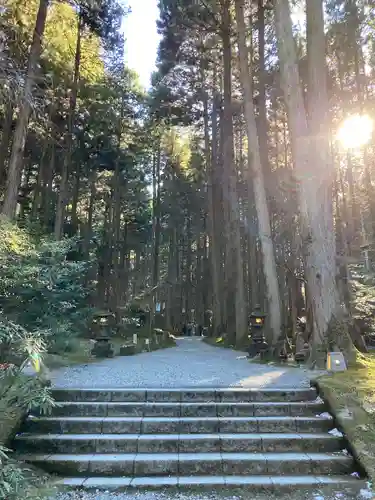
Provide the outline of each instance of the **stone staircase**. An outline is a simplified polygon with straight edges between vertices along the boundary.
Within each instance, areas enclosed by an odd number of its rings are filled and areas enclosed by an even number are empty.
[[[332,419],[319,416],[326,409],[313,388],[293,390],[275,389],[252,390],[239,388],[219,389],[195,389],[172,389],[54,390],[54,396],[59,403],[54,409],[52,416],[29,416],[20,433],[15,437],[14,447],[19,458],[59,475],[61,484],[91,488],[125,488],[169,487],[188,488],[249,487],[255,489],[332,486],[340,488],[363,487],[363,482],[350,476],[355,469],[355,463],[352,457],[342,451],[345,447],[344,438],[329,434],[334,425]]]

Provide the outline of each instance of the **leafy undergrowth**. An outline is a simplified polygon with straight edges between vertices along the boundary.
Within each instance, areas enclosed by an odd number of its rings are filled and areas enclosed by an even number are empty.
[[[0,500],[18,500],[21,498],[29,500],[44,500],[57,492],[52,484],[52,477],[31,465],[16,461],[8,457],[10,451],[0,446],[1,469],[0,467]]]
[[[364,468],[372,482],[375,482],[375,356],[358,354],[358,361],[357,365],[344,372],[336,373],[319,377],[317,381],[322,397],[327,401],[337,419],[337,422],[341,429],[347,436],[353,452],[360,465]]]

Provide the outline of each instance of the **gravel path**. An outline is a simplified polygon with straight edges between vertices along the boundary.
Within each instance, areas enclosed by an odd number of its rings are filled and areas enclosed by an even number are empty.
[[[305,369],[277,367],[262,364],[250,363],[246,358],[246,353],[211,346],[203,342],[199,337],[177,339],[177,347],[126,357],[118,357],[84,365],[58,369],[51,372],[51,378],[53,385],[59,387],[86,388],[127,387],[176,387],[180,388],[195,387],[223,387],[234,386],[259,387],[295,388],[309,385],[310,373]]]

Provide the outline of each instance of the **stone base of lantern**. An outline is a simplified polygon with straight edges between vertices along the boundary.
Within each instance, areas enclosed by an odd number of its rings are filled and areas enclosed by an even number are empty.
[[[105,357],[110,358],[114,357],[114,350],[112,344],[108,341],[97,341],[94,347],[91,352],[92,355],[98,357]]]

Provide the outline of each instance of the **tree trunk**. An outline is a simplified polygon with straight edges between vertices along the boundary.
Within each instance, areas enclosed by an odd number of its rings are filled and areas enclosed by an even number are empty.
[[[339,330],[333,328],[341,316],[339,296],[336,286],[336,255],[332,208],[332,192],[333,172],[328,141],[329,134],[326,128],[326,113],[328,108],[325,56],[325,43],[322,0],[307,1],[307,31],[309,74],[308,105],[309,109],[309,125],[307,119],[298,69],[288,0],[278,0],[275,4],[275,17],[281,73],[281,81],[288,113],[289,129],[291,133],[293,154],[299,188],[299,198],[302,221],[302,228],[307,284],[307,295],[311,298],[312,320],[313,324],[311,361],[315,364],[324,365],[326,351],[338,344],[342,344],[337,336]]]
[[[74,118],[78,91],[78,86],[80,69],[81,51],[81,44],[83,25],[83,17],[79,12],[78,17],[77,38],[76,45],[74,71],[72,88],[69,102],[68,125],[65,141],[65,146],[66,150],[63,165],[56,211],[55,228],[55,239],[60,240],[62,236],[65,216],[65,211],[68,198],[68,182],[72,159]]]
[[[220,292],[219,261],[219,254],[218,250],[219,244],[215,237],[215,218],[214,214],[215,210],[214,197],[214,175],[213,171],[216,159],[210,153],[209,123],[208,108],[208,100],[207,91],[205,91],[203,96],[204,116],[205,159],[206,163],[207,186],[208,198],[208,221],[209,243],[209,256],[211,268],[212,295],[213,331],[213,335],[217,335],[219,331],[221,323]],[[212,124],[217,123],[217,118],[216,103],[212,103]],[[202,70],[202,84],[204,81],[204,75]]]
[[[228,188],[227,190],[228,198],[223,202],[228,205],[227,238],[226,258],[225,262],[227,274],[226,287],[227,285],[227,298],[230,299],[232,292],[235,291],[235,329],[236,343],[240,346],[247,334],[247,328],[244,283],[243,267],[240,232],[239,224],[240,220],[239,208],[237,190],[237,175],[234,165],[233,138],[232,105],[232,91],[231,86],[232,70],[231,66],[232,60],[232,51],[230,35],[231,25],[231,16],[230,12],[231,0],[223,0],[222,33],[224,73],[223,78],[224,102],[223,139],[223,168],[224,172],[228,172]],[[233,333],[233,327],[230,323],[229,328],[229,333]]]
[[[13,117],[14,109],[13,103],[11,99],[9,99],[6,105],[4,119],[2,129],[2,134],[0,148],[0,188],[2,191],[6,178],[6,161],[8,157],[8,153],[9,149],[12,130]]]
[[[252,181],[253,191],[257,214],[259,231],[259,236],[263,260],[263,270],[266,282],[266,290],[270,319],[271,334],[269,339],[275,348],[281,332],[281,305],[277,275],[276,263],[274,253],[266,194],[263,175],[253,102],[253,96],[251,75],[247,60],[246,37],[246,31],[244,19],[244,0],[236,0],[236,11],[240,68],[240,76],[245,102],[245,115],[249,148],[249,165],[252,171]]]
[[[38,65],[42,49],[42,43],[48,9],[49,0],[40,0],[34,31],[28,62],[28,66],[25,81],[20,109],[14,134],[12,148],[9,163],[7,182],[5,195],[2,209],[2,213],[11,219],[15,218],[17,206],[19,186],[20,186],[23,161],[23,156],[27,134],[27,129],[31,113],[32,107],[33,88],[38,70]]]

